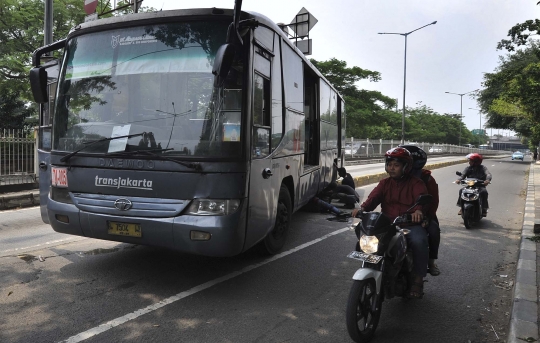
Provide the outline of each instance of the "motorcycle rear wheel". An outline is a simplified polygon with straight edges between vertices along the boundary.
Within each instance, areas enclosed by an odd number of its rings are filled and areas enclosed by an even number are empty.
[[[363,343],[368,342],[372,339],[380,318],[382,307],[382,292],[377,296],[375,280],[371,278],[366,280],[355,280],[352,286],[347,303],[346,314],[346,321],[348,333],[353,341],[359,343]]]

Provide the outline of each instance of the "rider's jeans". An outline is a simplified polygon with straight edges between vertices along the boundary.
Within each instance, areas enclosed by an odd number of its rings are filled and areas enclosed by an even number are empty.
[[[407,227],[410,231],[406,236],[408,246],[412,249],[413,255],[414,269],[414,273],[419,276],[425,277],[427,273],[428,257],[428,240],[427,233],[426,229],[419,225],[416,225]]]

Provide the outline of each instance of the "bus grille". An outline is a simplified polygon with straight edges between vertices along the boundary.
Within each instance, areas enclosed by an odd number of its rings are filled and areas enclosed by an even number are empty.
[[[178,216],[185,207],[189,204],[189,200],[166,199],[139,197],[123,197],[115,195],[84,194],[82,193],[71,193],[72,199],[75,205],[81,210],[93,213],[117,215],[118,216],[143,217],[151,217],[158,218]]]

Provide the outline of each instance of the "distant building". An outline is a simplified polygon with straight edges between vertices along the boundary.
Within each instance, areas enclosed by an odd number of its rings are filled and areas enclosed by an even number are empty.
[[[521,137],[497,136],[490,137],[489,145],[491,149],[498,150],[505,150],[509,151],[524,150],[528,149],[528,146],[521,143]]]

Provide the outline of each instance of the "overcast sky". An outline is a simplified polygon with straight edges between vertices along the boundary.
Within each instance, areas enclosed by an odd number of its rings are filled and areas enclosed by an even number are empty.
[[[508,30],[513,26],[526,20],[538,18],[540,6],[536,6],[537,0],[455,0],[451,1],[433,0],[283,0],[243,0],[243,10],[264,14],[275,22],[290,23],[303,6],[319,20],[310,33],[310,37],[313,41],[313,54],[309,57],[324,61],[333,57],[346,61],[349,67],[356,66],[381,73],[382,80],[376,83],[364,81],[358,83],[358,88],[376,90],[390,97],[397,98],[401,111],[403,98],[405,38],[398,35],[379,35],[378,32],[407,33],[434,21],[438,24],[428,26],[409,35],[407,41],[406,106],[415,106],[419,101],[439,113],[460,113],[460,96],[445,93],[464,93],[481,88],[484,73],[493,72],[498,65],[499,59],[505,52],[496,50],[497,42],[507,37]],[[165,10],[181,8],[210,7],[234,8],[234,0],[200,0],[192,1],[170,0],[144,0],[143,5]],[[470,130],[480,128],[479,112],[468,108],[477,108],[476,101],[465,95],[463,99],[463,120]]]

